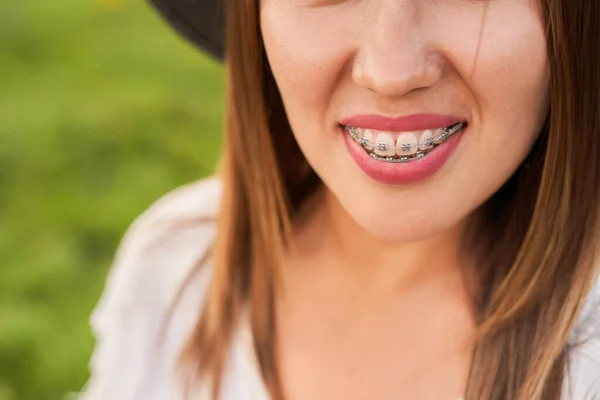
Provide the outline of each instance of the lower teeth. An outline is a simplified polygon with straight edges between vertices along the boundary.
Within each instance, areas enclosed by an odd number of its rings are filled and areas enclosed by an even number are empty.
[[[420,159],[445,142],[448,138],[461,131],[467,124],[463,122],[461,122],[446,128],[442,134],[441,139],[436,142],[438,143],[432,143],[430,148],[417,151],[415,154],[408,156],[401,156],[397,155],[391,156],[382,156],[377,154],[372,150],[366,148],[366,143],[356,136],[354,132],[351,128],[345,127],[352,139],[362,146],[369,156],[379,161],[397,163],[408,162]]]
[[[421,150],[413,155],[409,156],[381,156],[369,150],[365,149],[367,153],[373,158],[380,161],[396,163],[408,162],[422,158],[434,148],[423,151]]]

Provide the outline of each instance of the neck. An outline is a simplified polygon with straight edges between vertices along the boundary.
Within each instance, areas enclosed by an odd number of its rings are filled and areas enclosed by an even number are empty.
[[[322,268],[331,268],[342,274],[345,278],[358,283],[363,290],[373,289],[378,292],[391,290],[395,292],[408,288],[413,288],[422,284],[451,283],[458,283],[464,278],[462,265],[464,261],[461,252],[461,241],[466,227],[463,223],[425,239],[411,242],[400,242],[379,237],[367,231],[355,222],[328,190],[324,190],[312,199],[309,207],[312,211],[300,221],[294,242],[299,253],[320,261],[311,263]]]

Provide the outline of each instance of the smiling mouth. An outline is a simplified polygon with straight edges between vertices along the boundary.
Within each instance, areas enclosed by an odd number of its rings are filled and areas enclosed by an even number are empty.
[[[379,161],[393,163],[403,163],[421,159],[441,145],[449,138],[464,130],[468,125],[466,121],[456,123],[444,128],[434,129],[430,129],[414,132],[385,132],[343,125],[341,125],[345,132],[349,134],[354,141],[361,145],[368,155]]]

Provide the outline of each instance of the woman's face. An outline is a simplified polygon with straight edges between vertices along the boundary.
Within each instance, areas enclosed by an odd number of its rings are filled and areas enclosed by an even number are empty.
[[[373,234],[388,239],[409,241],[421,239],[454,227],[501,187],[524,159],[540,131],[548,111],[549,69],[541,10],[536,0],[261,0],[261,27],[267,55],[297,142],[311,165],[336,200],[358,224]],[[461,122],[467,126],[444,139],[443,128]]]

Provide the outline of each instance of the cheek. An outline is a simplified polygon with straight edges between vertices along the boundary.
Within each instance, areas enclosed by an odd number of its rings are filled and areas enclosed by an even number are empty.
[[[444,49],[448,49],[445,54],[457,75],[456,81],[463,82],[464,96],[472,99],[473,134],[465,138],[465,150],[460,167],[452,171],[458,181],[467,175],[472,185],[482,188],[482,192],[472,191],[471,195],[481,201],[486,194],[483,190],[493,192],[510,176],[526,156],[541,130],[549,109],[549,87],[550,75],[546,49],[545,29],[537,3],[526,0],[519,3],[512,1],[490,2],[487,11],[481,18],[463,18],[464,23],[457,26],[454,32],[443,39]]]
[[[337,9],[324,8],[316,10],[304,6],[276,3],[266,0],[261,9],[261,28],[267,56],[286,108],[292,127],[296,120],[304,120],[307,112],[311,112],[311,120],[315,120],[315,111],[325,111],[327,100],[337,85],[347,52],[352,46],[355,30],[349,28],[356,22],[357,16],[352,13],[344,13]]]
[[[548,110],[549,82],[550,75],[546,49],[545,30],[537,0],[524,0],[518,3],[513,1],[497,2],[490,2],[486,13],[478,20],[465,20],[447,40],[447,45],[454,50],[448,52],[448,58],[461,76],[475,101],[481,122],[487,124],[517,124],[528,130],[541,124]]]

